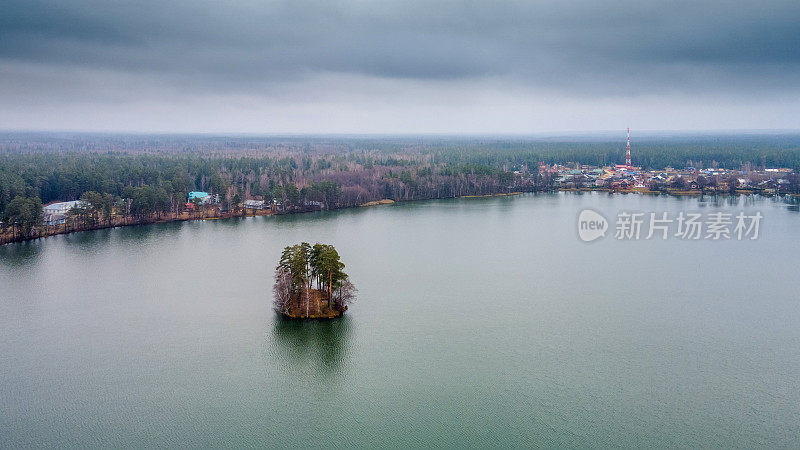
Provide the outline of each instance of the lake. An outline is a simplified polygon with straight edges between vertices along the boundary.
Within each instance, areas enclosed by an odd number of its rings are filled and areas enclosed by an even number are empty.
[[[322,213],[162,224],[78,233],[0,247],[0,447],[199,446],[489,447],[622,446],[653,447],[796,447],[800,441],[800,216],[797,205],[762,197],[682,198],[659,196],[560,193],[509,197],[427,201]],[[271,309],[272,274],[283,247],[300,241],[334,243],[360,295],[342,320],[309,323],[280,320]],[[613,225],[620,211],[762,213],[758,240],[727,240],[615,239]],[[587,244],[578,238],[577,217],[587,206],[607,217],[612,228],[605,237]]]

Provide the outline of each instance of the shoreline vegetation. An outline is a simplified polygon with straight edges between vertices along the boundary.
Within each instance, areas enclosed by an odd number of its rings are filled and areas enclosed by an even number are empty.
[[[34,229],[27,235],[12,235],[8,229],[0,233],[0,245],[29,241],[53,236],[131,226],[143,226],[162,223],[204,220],[218,220],[227,219],[316,212],[321,210],[306,210],[286,212],[279,212],[272,208],[257,210],[249,210],[240,207],[236,210],[221,212],[212,208],[203,209],[193,212],[184,211],[171,217],[166,216],[141,219],[114,216],[110,222],[85,225],[79,223],[42,226]],[[691,197],[726,195],[758,195],[768,197],[772,197],[777,194],[766,194],[757,190],[737,190],[733,192],[710,192],[702,190],[670,190],[660,191],[644,189],[621,189],[589,187],[579,188],[556,188],[548,190],[534,191],[539,193],[566,192],[603,192],[611,194],[628,194],[682,196]],[[385,199],[364,203],[356,207],[365,207],[384,206],[400,203],[426,201],[431,200],[442,200],[447,198],[428,198],[424,199],[400,201]],[[450,197],[450,199],[471,199],[505,197],[511,197],[534,192],[530,191],[479,195],[469,195],[457,197]],[[785,194],[786,196],[800,200],[800,194]],[[345,207],[337,209],[349,209],[354,207]]]
[[[65,135],[0,133],[0,244],[74,232],[162,222],[286,214],[382,205],[419,200],[512,196],[527,192],[590,191],[686,196],[732,194],[788,195],[793,201],[800,193],[800,134],[658,138],[636,143],[632,160],[642,167],[615,164],[624,158],[623,141],[567,142],[527,139],[420,137],[252,137]]]

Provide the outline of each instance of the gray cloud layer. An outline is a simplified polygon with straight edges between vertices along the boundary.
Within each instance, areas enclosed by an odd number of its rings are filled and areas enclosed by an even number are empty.
[[[582,109],[590,108],[599,99],[619,99],[652,95],[702,97],[730,104],[796,95],[800,87],[800,1],[741,2],[719,1],[548,1],[530,2],[314,1],[138,1],[134,2],[6,0],[0,20],[0,92],[9,100],[0,107],[0,118],[5,118],[11,105],[33,115],[37,104],[53,107],[88,101],[102,103],[153,100],[167,96],[173,101],[232,96],[253,101],[338,103],[345,109],[397,100],[398,91],[423,97],[443,86],[442,103],[479,90],[483,105],[507,106],[504,90],[511,91],[511,97],[587,99]],[[424,105],[398,102],[398,117]]]

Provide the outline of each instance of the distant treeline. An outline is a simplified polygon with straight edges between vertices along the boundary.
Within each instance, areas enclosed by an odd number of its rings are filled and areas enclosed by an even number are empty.
[[[40,203],[92,198],[105,200],[94,208],[101,217],[104,208],[139,220],[183,209],[189,191],[205,191],[220,196],[220,207],[229,209],[249,198],[277,199],[279,212],[349,207],[380,199],[411,200],[546,189],[552,181],[537,170],[539,162],[601,165],[622,163],[624,143],[617,139],[559,141],[543,139],[476,139],[441,137],[336,137],[282,138],[175,136],[58,135],[8,133],[0,136],[0,211],[7,225],[19,222],[23,210],[28,215]],[[633,147],[633,163],[648,168],[717,166],[731,168],[762,166],[800,168],[800,134],[756,136],[654,137],[637,141]],[[8,210],[15,197],[19,200]]]
[[[247,136],[74,134],[70,133],[0,133],[0,153],[114,153],[183,154],[224,157],[260,156],[323,155],[346,155],[361,153],[404,156],[416,154],[434,155],[437,162],[461,164],[483,164],[501,168],[509,164],[561,163],[572,162],[594,165],[624,163],[625,133],[592,136],[512,137],[473,138],[444,136],[284,136],[259,137]],[[633,164],[656,170],[668,166],[679,168],[691,165],[709,167],[716,164],[721,167],[738,168],[748,163],[752,166],[800,168],[800,132],[764,134],[648,134],[632,137]]]
[[[800,170],[800,134],[783,134],[779,135],[740,135],[653,137],[638,140],[632,143],[633,164],[648,169],[659,169],[667,167],[682,168],[692,166],[697,168],[714,166],[737,169],[749,164],[752,168],[761,167],[786,167]],[[597,166],[624,164],[625,143],[624,135],[620,141],[577,141],[571,142],[557,141],[497,140],[457,142],[444,142],[426,147],[441,161],[482,164],[501,167],[525,164],[532,168],[539,162],[550,164],[578,163]]]

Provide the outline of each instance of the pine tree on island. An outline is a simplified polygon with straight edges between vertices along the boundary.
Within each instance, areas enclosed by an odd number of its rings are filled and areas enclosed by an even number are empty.
[[[333,318],[341,316],[355,298],[356,289],[350,281],[348,276],[343,270],[345,266],[340,260],[339,254],[332,245],[318,243],[312,246],[308,243],[303,243],[285,247],[275,271],[274,296],[274,307],[278,313],[291,318]]]

